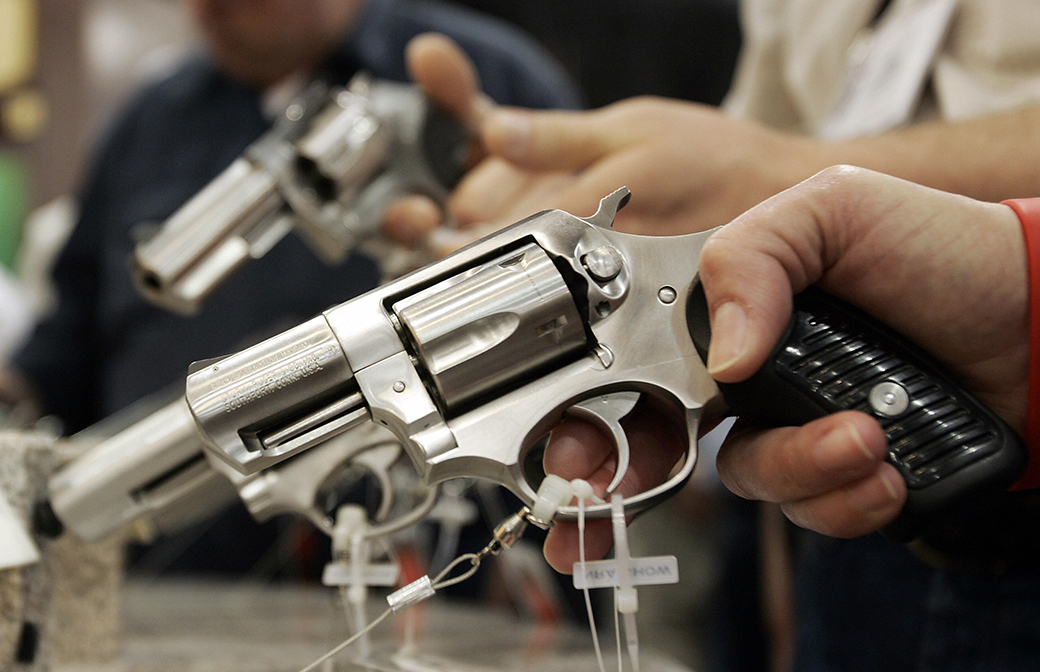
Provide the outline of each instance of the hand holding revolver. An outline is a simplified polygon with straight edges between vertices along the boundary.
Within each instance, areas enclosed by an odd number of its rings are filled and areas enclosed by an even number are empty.
[[[761,367],[791,317],[792,296],[814,283],[879,318],[924,348],[1018,433],[1023,431],[1027,389],[1029,338],[1025,253],[1020,224],[1011,209],[939,192],[865,170],[834,167],[748,211],[720,230],[704,247],[699,266],[714,329],[707,369],[718,382],[744,381]],[[725,484],[738,495],[780,503],[790,520],[829,536],[852,537],[882,528],[900,513],[909,492],[901,474],[886,459],[889,444],[878,420],[862,412],[844,411],[797,426],[768,429],[742,418],[719,453],[718,468]],[[587,426],[572,422],[556,431],[546,453],[546,470],[568,477],[606,477],[611,449],[599,434]],[[675,427],[636,412],[629,426],[631,443],[674,450]],[[577,532],[573,525],[556,525],[546,543],[546,556],[554,567],[567,572],[577,556]],[[590,524],[589,556],[609,550],[609,531]],[[648,471],[638,475],[653,480],[657,476]]]

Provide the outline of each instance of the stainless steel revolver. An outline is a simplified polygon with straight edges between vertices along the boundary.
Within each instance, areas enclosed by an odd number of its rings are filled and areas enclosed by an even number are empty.
[[[861,409],[879,418],[891,441],[890,458],[910,485],[910,499],[893,534],[911,537],[931,517],[978,491],[1008,486],[1024,466],[1024,449],[1016,434],[920,352],[870,318],[813,291],[798,295],[791,328],[760,375],[747,383],[720,389],[705,370],[704,358],[710,336],[707,311],[698,276],[699,254],[712,231],[664,238],[625,234],[611,229],[616,212],[630,197],[626,188],[605,197],[593,217],[581,218],[558,210],[542,212],[491,235],[439,261],[341,305],[253,347],[227,357],[195,364],[187,379],[186,399],[207,443],[217,456],[246,473],[272,465],[369,419],[389,428],[399,439],[424,480],[430,483],[461,476],[483,478],[506,486],[530,504],[536,496],[538,469],[529,459],[537,442],[568,413],[594,421],[614,439],[619,458],[613,488],[625,473],[629,446],[619,420],[642,398],[675,410],[686,421],[687,453],[665,482],[625,500],[631,510],[648,507],[682,486],[694,467],[699,426],[728,407],[739,414],[792,425],[843,408]],[[590,515],[607,515],[609,506],[589,507]],[[563,507],[562,516],[574,516],[576,507]]]
[[[366,422],[292,459],[246,476],[204,450],[192,417],[182,396],[155,409],[148,399],[126,412],[129,419],[112,417],[69,439],[73,447],[83,449],[48,480],[48,500],[37,505],[36,517],[52,535],[66,529],[85,541],[100,539],[131,523],[146,537],[175,531],[220,510],[238,496],[258,523],[281,513],[302,515],[323,532],[331,534],[338,505],[338,481],[348,469],[359,468],[376,479],[380,496],[372,516],[371,535],[378,536],[404,527],[424,517],[436,503],[437,489],[418,487],[415,492],[402,492],[401,479],[392,474],[402,455],[400,444],[388,429]],[[113,432],[112,425],[125,426]]]
[[[329,265],[341,262],[359,246],[371,246],[387,278],[427,262],[378,236],[384,210],[391,201],[404,194],[423,194],[441,202],[462,172],[468,149],[464,129],[428,102],[415,86],[371,79],[364,74],[356,76],[346,89],[315,82],[290,105],[271,130],[247,148],[241,156],[168,219],[155,235],[137,245],[130,263],[138,290],[154,303],[184,314],[195,313],[210,293],[242,265],[265,254],[292,229],[297,227],[316,254]]]

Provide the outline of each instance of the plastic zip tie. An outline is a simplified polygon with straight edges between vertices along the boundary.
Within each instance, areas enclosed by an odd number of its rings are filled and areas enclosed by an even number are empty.
[[[371,654],[371,643],[368,633],[368,616],[366,606],[368,591],[364,581],[365,567],[368,561],[370,549],[359,529],[350,537],[351,553],[351,572],[353,583],[347,590],[347,599],[353,610],[355,620],[361,636],[358,641],[358,645],[362,658],[368,658]]]
[[[638,610],[638,594],[632,582],[631,569],[631,558],[628,540],[623,497],[615,492],[611,497],[611,517],[614,534],[615,558],[617,562],[619,583],[616,593],[616,607],[624,621],[627,646],[633,672],[639,672],[638,643],[638,633],[636,625],[635,614]]]
[[[586,569],[585,536],[585,505],[586,499],[592,497],[592,487],[588,482],[580,479],[576,479],[570,483],[578,501],[578,516],[577,520],[579,536],[579,561],[578,565],[581,573],[585,575]],[[605,672],[605,664],[595,622],[594,612],[591,600],[590,590],[587,585],[582,589],[595,653],[600,672]]]

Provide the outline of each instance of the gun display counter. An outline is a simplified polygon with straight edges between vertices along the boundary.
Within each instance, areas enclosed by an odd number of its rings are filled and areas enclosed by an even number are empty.
[[[296,672],[344,640],[347,634],[343,613],[330,591],[317,586],[261,587],[246,584],[162,583],[126,586],[122,664],[135,672]],[[541,627],[488,608],[465,607],[433,600],[380,625],[372,634],[373,655],[365,662],[353,662],[350,648],[335,658],[333,666],[316,669],[343,672],[515,672],[533,670],[556,672],[597,669],[589,632],[566,626]],[[642,659],[642,669],[651,672],[685,672],[689,669],[648,653]],[[409,644],[406,638],[408,618],[415,622],[416,638]],[[382,607],[372,604],[371,614]]]
[[[125,579],[122,570],[122,538],[118,535],[90,544],[65,533],[56,539],[33,535],[41,559],[33,564],[0,568],[0,671],[9,672],[298,672],[351,635],[338,592],[315,584],[262,585],[245,581],[155,580]],[[539,624],[484,604],[473,606],[436,598],[391,617],[372,630],[370,655],[360,660],[356,649],[348,648],[317,669],[326,672],[507,672],[535,669],[545,672],[597,669],[590,632],[573,624]],[[46,434],[0,430],[0,491],[28,529],[34,503],[45,490],[49,475],[75,453],[64,441]],[[642,655],[642,669],[652,672],[684,672],[689,669],[649,650]],[[368,611],[373,617],[387,608],[381,595],[373,597]]]

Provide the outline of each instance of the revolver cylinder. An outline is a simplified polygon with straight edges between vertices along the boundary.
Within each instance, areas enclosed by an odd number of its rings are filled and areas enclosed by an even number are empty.
[[[584,351],[588,341],[571,292],[549,256],[535,244],[531,243],[468,272],[444,281],[394,304],[393,309],[417,353],[429,383],[433,385],[445,410],[456,409],[501,386],[517,385],[544,367]]]
[[[340,191],[356,190],[384,166],[392,148],[393,133],[388,125],[379,121],[367,100],[348,91],[338,93],[334,104],[330,105],[317,116],[310,131],[297,142],[297,168],[306,182],[326,200],[334,199]]]

